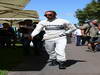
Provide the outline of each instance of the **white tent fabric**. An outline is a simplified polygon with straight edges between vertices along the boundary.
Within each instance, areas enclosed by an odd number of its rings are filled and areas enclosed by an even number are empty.
[[[20,9],[24,8],[26,5],[30,0],[0,0],[0,10],[7,10]]]
[[[23,9],[30,0],[0,0],[0,23],[9,22],[10,22],[12,26],[13,22],[15,25],[15,22],[17,22],[21,20],[31,19],[31,20],[35,21],[39,21],[39,17],[37,11],[33,10],[23,10]]]

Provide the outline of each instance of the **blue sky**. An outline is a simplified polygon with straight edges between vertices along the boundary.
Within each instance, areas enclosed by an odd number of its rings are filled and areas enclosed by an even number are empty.
[[[45,19],[44,14],[44,12],[48,10],[52,10],[56,11],[58,15],[57,16],[57,17],[65,19],[69,21],[74,24],[78,22],[77,18],[74,17],[75,13],[75,12],[77,9],[81,9],[85,7],[86,5],[92,1],[93,0],[30,0],[30,1],[26,6],[24,9],[27,10],[36,10],[38,12],[40,20],[41,20]]]

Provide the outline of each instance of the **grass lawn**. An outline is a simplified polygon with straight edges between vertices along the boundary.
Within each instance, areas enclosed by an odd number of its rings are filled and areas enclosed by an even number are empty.
[[[0,71],[0,75],[7,75],[7,71]]]
[[[10,72],[12,68],[16,66],[23,61],[24,57],[23,54],[23,50],[21,46],[19,44],[18,47],[6,48],[0,48],[0,75],[8,75],[6,74],[9,70]]]

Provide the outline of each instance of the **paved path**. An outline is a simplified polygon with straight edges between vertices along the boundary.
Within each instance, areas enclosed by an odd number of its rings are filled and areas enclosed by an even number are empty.
[[[100,53],[99,51],[94,53],[92,52],[87,52],[87,47],[85,46],[78,46],[76,47],[74,43],[72,44],[68,44],[67,48],[66,49],[66,56],[68,60],[67,59],[66,66],[67,68],[64,70],[60,70],[59,71],[58,66],[48,66],[44,60],[45,60],[45,58],[41,58],[44,56],[38,57],[40,56],[34,57],[28,57],[27,60],[26,60],[22,63],[16,67],[16,68],[11,71],[9,71],[8,75],[100,75]]]

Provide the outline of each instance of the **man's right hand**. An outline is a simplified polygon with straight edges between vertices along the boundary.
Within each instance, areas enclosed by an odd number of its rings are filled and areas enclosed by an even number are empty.
[[[33,39],[30,35],[28,38],[29,40],[33,40]]]

